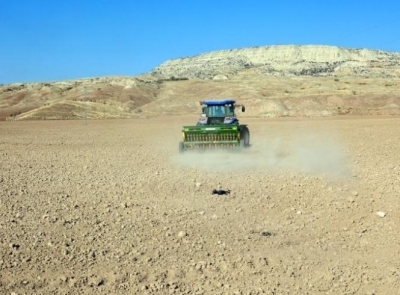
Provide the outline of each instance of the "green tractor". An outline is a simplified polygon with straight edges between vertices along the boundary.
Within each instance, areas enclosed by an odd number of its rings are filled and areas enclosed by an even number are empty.
[[[183,140],[179,142],[179,152],[182,153],[188,150],[199,149],[199,150],[233,148],[237,150],[239,149],[243,149],[250,146],[250,133],[247,125],[241,125],[235,114],[235,109],[240,108],[242,112],[245,112],[245,107],[242,105],[235,105],[235,101],[231,99],[225,99],[223,100],[205,100],[201,102],[202,112],[201,116],[195,126],[183,126],[182,134]]]

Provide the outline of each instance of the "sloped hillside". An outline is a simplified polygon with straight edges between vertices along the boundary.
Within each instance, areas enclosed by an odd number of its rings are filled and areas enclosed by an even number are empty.
[[[238,114],[242,117],[280,117],[284,116],[297,117],[312,117],[346,115],[400,115],[400,84],[399,80],[355,78],[312,77],[308,76],[294,77],[275,77],[261,78],[250,69],[230,79],[221,81],[193,79],[173,82],[169,81],[163,83],[157,100],[143,106],[143,112],[150,116],[160,115],[199,114],[198,102],[205,98],[222,98],[231,97],[246,105],[246,112]]]
[[[210,98],[234,98],[247,106],[247,111],[242,116],[258,117],[305,116],[364,115],[400,115],[400,53],[395,53],[362,49],[349,49],[330,46],[287,46],[286,45],[216,51],[191,57],[168,60],[145,75],[126,77],[101,77],[42,83],[19,83],[0,86],[0,120],[98,119],[149,117],[164,115],[179,115],[190,114],[195,115],[199,113],[198,101]]]
[[[141,113],[141,107],[156,99],[158,91],[159,84],[153,81],[148,81],[142,80],[138,77],[101,77],[68,81],[64,81],[43,83],[20,83],[4,85],[0,86],[0,118],[4,120],[5,118],[13,120],[24,120],[29,119],[33,120],[60,119],[78,119],[83,118],[96,119],[123,118],[136,116]]]

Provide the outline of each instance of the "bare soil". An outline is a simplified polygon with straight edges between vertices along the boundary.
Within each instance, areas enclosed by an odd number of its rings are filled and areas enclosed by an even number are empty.
[[[242,120],[249,124],[252,146],[242,153],[220,152],[178,154],[181,126],[194,123],[193,116],[146,119],[1,122],[0,130],[0,293],[9,294],[400,294],[400,199],[400,117],[344,117],[313,119],[287,118]],[[230,189],[230,195],[211,195],[214,188]]]

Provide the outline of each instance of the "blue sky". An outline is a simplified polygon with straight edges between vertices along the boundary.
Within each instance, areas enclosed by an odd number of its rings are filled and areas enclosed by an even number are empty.
[[[161,0],[157,1],[117,0],[78,1],[74,0],[0,0],[0,83],[57,81],[61,80],[112,75],[135,75],[147,72],[168,59],[189,56],[216,50],[282,44],[309,44],[332,45],[351,48],[366,48],[400,52],[400,1],[355,1],[345,0],[329,1],[255,1],[251,0],[243,1],[207,0],[195,1]]]

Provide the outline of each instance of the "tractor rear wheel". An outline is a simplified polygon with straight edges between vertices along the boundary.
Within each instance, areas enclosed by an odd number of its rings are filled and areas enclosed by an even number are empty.
[[[250,134],[249,130],[247,126],[243,126],[240,132],[241,134],[240,133],[241,138],[244,142],[244,147],[248,147],[250,144]]]

